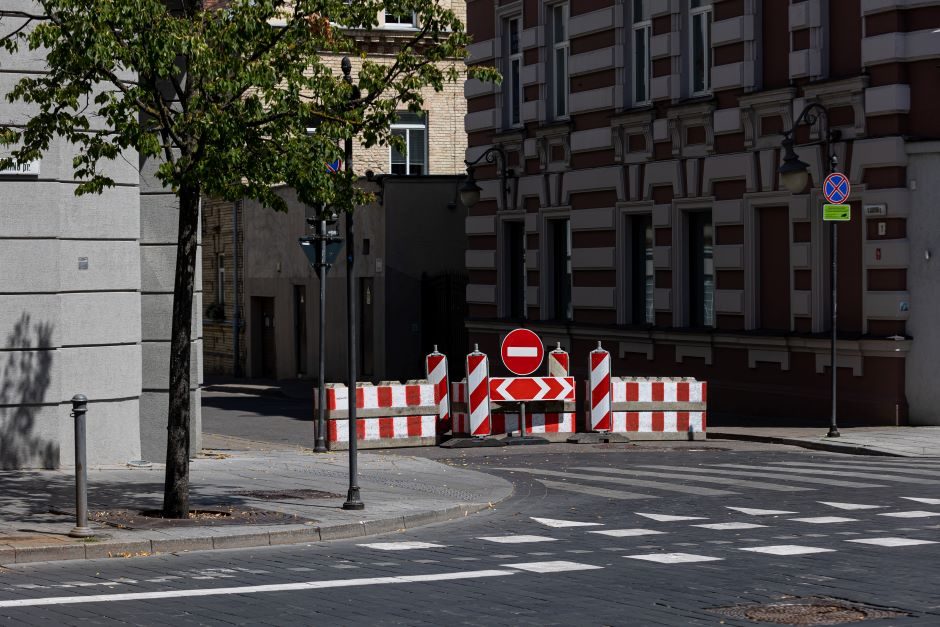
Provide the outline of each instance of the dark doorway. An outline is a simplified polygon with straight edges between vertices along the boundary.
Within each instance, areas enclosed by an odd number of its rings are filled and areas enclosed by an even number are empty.
[[[360,360],[359,371],[365,379],[374,375],[374,302],[375,298],[374,289],[374,279],[370,277],[362,277],[360,281],[360,296],[359,301],[360,323],[360,350],[359,354]]]
[[[572,294],[571,240],[570,223],[568,219],[549,220],[549,227],[551,239],[551,254],[552,312],[554,320],[569,320],[573,319]]]
[[[266,297],[256,297],[254,310],[257,314],[255,318],[255,332],[260,341],[258,345],[260,352],[259,358],[257,362],[260,367],[260,377],[265,378],[276,378],[276,348],[274,307],[274,298]]]
[[[464,321],[467,316],[466,289],[468,279],[466,275],[458,274],[446,274],[434,277],[424,276],[422,280],[422,293],[421,336],[422,356],[430,353],[437,344],[438,350],[451,358],[449,365],[451,377],[462,376],[464,366],[462,357],[469,352],[468,338]]]
[[[524,222],[505,222],[505,249],[507,253],[505,257],[505,270],[507,279],[505,287],[507,294],[509,306],[507,313],[511,319],[520,319],[524,317],[523,307],[525,299],[524,289],[524,250],[523,246]]]
[[[759,268],[758,273],[759,315],[759,329],[790,332],[790,258],[789,209],[786,205],[779,207],[766,207],[758,209],[758,244]]]
[[[294,285],[294,328],[295,350],[295,362],[298,375],[307,374],[307,336],[306,313],[306,287],[302,285]]]

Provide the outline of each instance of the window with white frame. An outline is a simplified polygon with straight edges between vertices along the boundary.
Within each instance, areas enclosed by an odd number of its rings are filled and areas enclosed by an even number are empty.
[[[408,112],[399,112],[397,121],[391,125],[391,132],[404,140],[405,148],[404,152],[400,151],[393,145],[390,149],[390,168],[392,173],[398,175],[415,176],[427,174],[427,115]]]
[[[390,27],[399,27],[412,28],[416,26],[416,16],[415,12],[394,13],[386,11],[385,16],[385,24]]]
[[[691,97],[710,93],[711,88],[710,77],[710,71],[712,64],[711,35],[712,9],[710,0],[690,0],[689,17],[690,34],[689,47],[690,52],[689,57],[690,61],[689,74],[690,83],[689,87]]]
[[[650,41],[652,24],[649,11],[649,0],[633,0],[632,5],[632,89],[631,100],[634,105],[641,105],[650,103],[651,58],[650,60]]]
[[[506,54],[506,65],[504,73],[503,90],[505,121],[504,126],[514,126],[521,125],[521,109],[523,97],[521,72],[522,68],[521,23],[521,18],[517,16],[507,19],[504,23],[505,30],[504,35]]]
[[[569,11],[568,2],[549,6],[549,41],[552,47],[550,60],[551,72],[549,81],[550,91],[551,114],[554,119],[559,119],[567,117],[570,85],[568,69],[569,44],[567,30]]]

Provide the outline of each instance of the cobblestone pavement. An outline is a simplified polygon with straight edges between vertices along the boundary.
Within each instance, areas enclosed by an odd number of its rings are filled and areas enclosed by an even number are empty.
[[[515,483],[515,495],[494,509],[456,521],[398,533],[330,543],[168,555],[151,558],[19,565],[0,572],[0,619],[10,624],[317,624],[630,625],[755,624],[749,620],[718,615],[714,608],[809,598],[836,599],[896,610],[903,615],[861,624],[940,625],[940,595],[936,588],[940,567],[940,461],[841,456],[763,446],[760,450],[726,450],[714,444],[705,446],[572,450],[536,446],[527,451],[427,452],[447,463],[503,476]]]

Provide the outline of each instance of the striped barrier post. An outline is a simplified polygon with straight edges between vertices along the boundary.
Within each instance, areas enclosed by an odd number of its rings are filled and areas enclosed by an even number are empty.
[[[474,350],[467,357],[467,389],[469,421],[469,432],[472,437],[487,437],[491,432],[488,361],[487,356],[479,351],[475,344]]]
[[[452,430],[453,425],[450,410],[449,382],[446,356],[440,353],[435,344],[433,352],[426,356],[426,373],[428,381],[434,386],[434,399],[438,406],[438,419],[437,432],[439,436]]]
[[[598,347],[590,353],[590,391],[589,396],[590,402],[589,427],[591,431],[609,432],[613,430],[611,422],[611,388],[610,355],[598,341]]]
[[[561,348],[561,344],[559,341],[556,348],[549,353],[548,358],[548,377],[565,377],[569,376],[569,354]]]

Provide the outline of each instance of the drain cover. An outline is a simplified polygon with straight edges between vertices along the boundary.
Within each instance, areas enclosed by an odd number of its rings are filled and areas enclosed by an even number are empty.
[[[765,604],[743,605],[720,608],[712,608],[707,611],[732,618],[741,618],[759,622],[787,625],[836,625],[878,619],[907,616],[911,614],[901,611],[884,609],[835,599],[821,598],[808,598],[804,599],[791,599],[781,602]]]
[[[236,496],[248,497],[263,500],[296,500],[317,499],[346,498],[339,494],[332,493],[310,489],[296,489],[294,490],[250,491],[242,491],[231,493]]]

